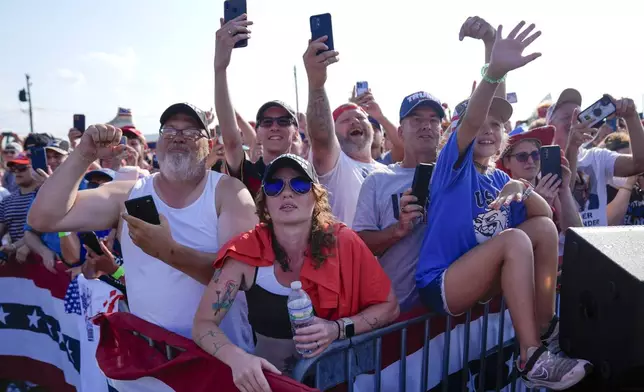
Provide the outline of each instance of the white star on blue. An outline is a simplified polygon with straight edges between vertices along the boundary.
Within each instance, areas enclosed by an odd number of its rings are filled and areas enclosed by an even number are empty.
[[[80,315],[82,314],[81,310],[81,306],[79,288],[77,277],[69,283],[64,299],[64,304],[65,312],[69,314],[76,313],[74,314]]]

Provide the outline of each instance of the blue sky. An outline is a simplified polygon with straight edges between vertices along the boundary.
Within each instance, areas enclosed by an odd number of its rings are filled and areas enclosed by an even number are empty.
[[[545,94],[556,95],[566,87],[578,87],[588,105],[606,92],[634,98],[640,110],[644,89],[641,61],[642,42],[641,18],[644,6],[628,0],[574,2],[542,0],[536,2],[496,1],[475,1],[443,2],[416,0],[381,2],[361,0],[248,0],[249,17],[254,21],[253,36],[247,48],[234,50],[230,78],[234,104],[245,117],[252,119],[258,107],[267,100],[282,99],[295,105],[293,66],[298,66],[301,111],[306,104],[307,88],[301,57],[309,37],[308,16],[329,11],[333,16],[335,44],[342,60],[330,70],[328,89],[333,108],[346,100],[355,81],[367,80],[386,114],[395,121],[403,96],[424,89],[453,106],[469,94],[473,79],[479,79],[483,58],[483,45],[475,41],[458,42],[459,27],[468,16],[480,15],[495,25],[503,23],[507,31],[521,19],[536,23],[544,35],[533,44],[533,51],[543,51],[543,57],[508,77],[508,90],[517,92],[514,120],[526,117]],[[160,112],[171,103],[189,101],[207,110],[213,106],[213,70],[214,38],[223,10],[223,1],[202,0],[162,1],[141,0],[100,2],[73,0],[9,0],[0,2],[0,51],[2,58],[0,74],[0,129],[12,129],[21,134],[28,132],[29,120],[16,96],[24,84],[24,73],[32,75],[35,130],[62,136],[67,134],[74,113],[86,113],[88,123],[109,122],[119,106],[132,108],[136,126],[147,134],[156,133]]]

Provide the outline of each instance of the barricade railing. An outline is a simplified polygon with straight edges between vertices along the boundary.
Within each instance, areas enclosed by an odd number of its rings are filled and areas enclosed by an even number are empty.
[[[412,391],[433,391],[474,390],[479,391],[500,390],[516,391],[527,390],[519,378],[513,363],[519,354],[510,320],[505,318],[507,312],[504,301],[499,298],[492,314],[490,303],[484,304],[481,312],[474,309],[457,318],[427,313],[346,340],[334,342],[325,352],[314,358],[299,360],[291,376],[297,381],[309,384],[323,391],[345,384],[348,392],[354,392],[354,383],[360,377],[372,377],[364,385],[374,385],[367,390],[379,391],[383,390]],[[399,353],[392,363],[383,363],[383,341],[397,334],[401,335],[395,344],[400,344]],[[422,347],[415,349],[409,345],[410,331],[422,326]],[[419,352],[421,356],[418,376],[411,375],[414,385],[407,385],[409,373],[418,368],[417,361]],[[442,345],[442,352],[437,359],[436,351],[430,356],[430,348],[432,344]],[[383,375],[387,368],[389,382],[384,384]],[[458,351],[460,345],[461,360],[452,358]],[[444,327],[442,331],[432,332],[432,326]],[[436,375],[436,367],[435,361],[440,362],[440,374]],[[396,372],[398,377],[392,386],[391,378]],[[477,344],[479,349],[477,355],[472,355],[472,348],[476,349]],[[471,329],[474,325],[477,337],[471,336]],[[454,332],[457,347],[452,347]],[[410,368],[409,364],[413,359],[416,363]],[[452,383],[461,386],[455,389]],[[430,369],[434,372],[430,378]],[[491,338],[493,343],[487,344]],[[368,388],[358,388],[362,391]]]

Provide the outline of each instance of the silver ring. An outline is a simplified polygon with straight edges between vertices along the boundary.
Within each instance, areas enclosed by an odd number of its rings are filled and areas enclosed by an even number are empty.
[[[232,36],[233,34],[232,30],[229,29],[227,32],[228,32],[228,34]]]
[[[317,348],[319,349],[320,347],[319,343],[320,342],[316,341]]]

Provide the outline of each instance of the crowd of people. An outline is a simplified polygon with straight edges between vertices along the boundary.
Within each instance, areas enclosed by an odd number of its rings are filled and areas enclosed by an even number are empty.
[[[252,121],[236,112],[229,90],[228,71],[235,43],[250,38],[251,21],[244,15],[224,23],[217,32],[214,64],[216,117],[184,102],[169,106],[160,116],[159,140],[153,150],[133,124],[100,124],[69,132],[69,140],[58,140],[47,134],[33,134],[6,144],[1,152],[4,165],[0,226],[6,263],[24,263],[31,253],[53,272],[56,263],[67,264],[73,279],[107,277],[126,287],[128,308],[133,315],[190,339],[231,368],[235,385],[244,392],[269,390],[263,371],[290,374],[302,351],[309,358],[320,354],[332,343],[394,323],[400,313],[422,306],[438,314],[457,315],[502,293],[509,309],[521,354],[515,365],[527,386],[565,389],[581,381],[592,368],[586,360],[567,357],[559,348],[559,320],[555,312],[555,295],[566,229],[584,226],[633,225],[643,224],[644,127],[632,99],[611,99],[617,110],[610,120],[594,125],[579,120],[582,95],[571,87],[536,112],[535,120],[511,126],[512,106],[506,99],[505,81],[516,68],[537,66],[539,54],[523,54],[541,33],[523,21],[510,29],[494,28],[481,17],[469,17],[461,27],[459,37],[480,40],[485,49],[480,80],[466,100],[455,106],[453,112],[434,95],[420,90],[402,98],[398,119],[385,115],[372,92],[354,92],[347,102],[331,104],[326,93],[327,69],[339,60],[339,53],[326,47],[327,36],[309,42],[303,57],[308,79],[307,113],[299,113],[278,99],[263,104]],[[313,303],[315,318],[310,326],[292,331],[286,305],[291,283],[299,280]],[[417,164],[434,164],[427,205],[420,205],[410,190]],[[126,213],[125,201],[151,195],[161,224],[151,224]],[[540,147],[559,145],[562,175],[540,175]],[[32,170],[29,152],[38,147],[46,149],[48,170]],[[84,245],[83,234],[92,230],[101,241],[101,254]]]

